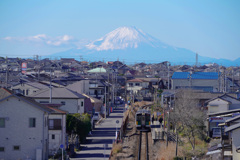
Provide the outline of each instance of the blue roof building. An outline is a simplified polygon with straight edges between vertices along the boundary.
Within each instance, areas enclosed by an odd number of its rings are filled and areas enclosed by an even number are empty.
[[[172,77],[172,89],[186,88],[190,88],[194,89],[201,90],[208,92],[216,92],[220,91],[220,77],[221,73],[215,72],[192,72],[194,73],[188,72],[175,72]]]

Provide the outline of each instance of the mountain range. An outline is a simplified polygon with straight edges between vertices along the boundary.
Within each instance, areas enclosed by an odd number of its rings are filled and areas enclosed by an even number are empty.
[[[136,62],[155,63],[159,63],[164,61],[168,61],[173,64],[187,64],[192,65],[196,63],[196,53],[188,49],[171,46],[165,43],[135,27],[120,27],[100,38],[86,45],[80,49],[74,48],[63,52],[59,52],[51,55],[50,56],[66,58],[77,57],[82,56],[85,60],[94,61],[100,61],[104,59],[106,61],[116,61],[117,59],[122,60],[126,63],[132,64]],[[234,61],[223,59],[219,59],[198,55],[198,63],[200,64],[215,63],[227,66],[234,66],[240,63],[240,57]]]

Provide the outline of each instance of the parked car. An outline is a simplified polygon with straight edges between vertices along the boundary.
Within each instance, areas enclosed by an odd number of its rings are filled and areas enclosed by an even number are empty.
[[[92,121],[96,121],[100,120],[100,113],[99,112],[95,112],[92,118],[94,120]]]

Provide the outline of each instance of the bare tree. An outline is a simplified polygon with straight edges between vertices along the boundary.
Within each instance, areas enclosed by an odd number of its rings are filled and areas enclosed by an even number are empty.
[[[196,97],[198,95],[193,93],[195,92],[191,90],[179,90],[176,96],[175,104],[173,112],[171,114],[171,122],[176,125],[175,126],[177,133],[182,132],[183,134],[188,140],[192,147],[192,150],[195,150],[195,142],[197,137],[202,137],[204,125],[205,115],[203,111],[201,111],[200,107],[198,107],[199,102],[198,101]]]

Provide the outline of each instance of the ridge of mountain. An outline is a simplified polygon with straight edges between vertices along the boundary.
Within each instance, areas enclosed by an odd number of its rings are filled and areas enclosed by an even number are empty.
[[[88,44],[84,48],[78,49],[74,48],[66,51],[60,52],[50,55],[56,57],[79,57],[80,55],[92,61],[98,61],[103,59],[107,61],[113,61],[118,59],[123,60],[130,64],[137,62],[154,63],[158,63],[164,61],[168,61],[174,64],[181,64],[179,65],[187,64],[192,65],[196,63],[196,53],[190,50],[184,48],[174,47],[164,43],[150,35],[135,27],[119,27],[100,38]],[[239,64],[240,58],[233,61],[225,59],[219,59],[201,56],[202,55],[198,55],[198,64],[217,63],[223,65],[229,66]]]

